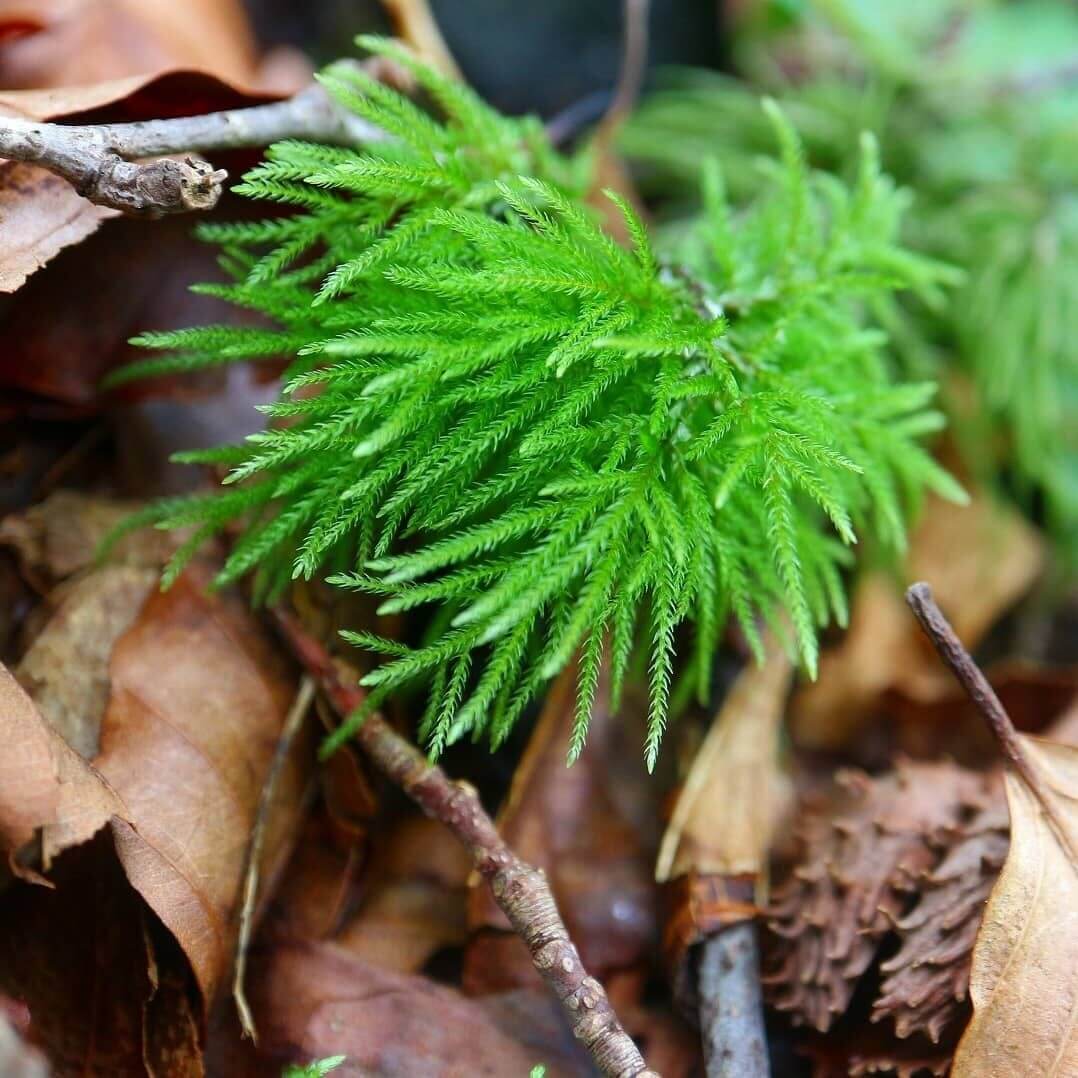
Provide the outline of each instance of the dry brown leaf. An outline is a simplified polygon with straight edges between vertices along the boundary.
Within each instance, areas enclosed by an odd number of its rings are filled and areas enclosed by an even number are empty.
[[[0,260],[0,293],[11,293],[21,287],[28,277],[66,247],[78,243],[94,232],[105,219],[116,215],[115,211],[94,204],[78,195],[70,183],[42,169],[23,163],[6,161],[0,163],[0,215],[3,256]]]
[[[574,718],[575,669],[569,668],[552,687],[498,820],[499,830],[518,856],[545,871],[569,932],[589,973],[601,979],[610,971],[637,966],[647,960],[656,929],[657,898],[651,872],[652,848],[646,831],[628,816],[619,794],[639,790],[637,809],[658,816],[648,784],[634,785],[635,776],[646,777],[638,748],[617,743],[631,727],[627,716],[610,713],[605,675],[601,680],[584,750],[571,768],[565,766]],[[464,982],[467,991],[478,993],[542,984],[522,941],[512,931],[485,884],[474,888],[469,903],[469,922],[476,935],[466,951]],[[619,770],[625,766],[634,769],[627,776]]]
[[[58,607],[14,670],[15,677],[31,696],[41,712],[66,743],[88,761],[98,753],[100,728],[109,693],[108,666],[114,643],[129,627],[159,580],[157,569],[128,566],[108,566],[61,587]]]
[[[0,520],[0,545],[10,546],[17,554],[23,571],[45,585],[64,579],[93,565],[102,540],[131,513],[140,507],[138,503],[91,495],[71,490],[59,490],[24,512],[11,514]],[[172,533],[150,528],[141,530],[125,537],[110,552],[109,563],[149,568],[159,568],[176,548],[178,538]]]
[[[1001,770],[995,773],[986,792],[989,800],[969,818],[938,836],[943,858],[921,882],[915,904],[894,925],[901,945],[895,954],[880,965],[883,977],[872,1015],[874,1022],[890,1017],[900,1038],[921,1032],[937,1043],[944,1035],[953,1040],[969,1018],[968,994],[972,953],[989,894],[1006,859],[1010,839],[1009,820]],[[1046,733],[1051,740],[1068,745],[1078,744],[1078,707],[1072,702]]]
[[[43,717],[27,694],[4,666],[0,665],[0,743],[4,748],[0,755],[0,851],[12,857],[41,829],[42,857],[46,869],[54,856],[70,846],[85,842],[115,815],[127,814],[121,800],[93,768],[68,746]],[[17,874],[36,879],[36,874],[15,864]]]
[[[685,1013],[697,1014],[694,947],[733,923],[756,917],[757,903],[766,901],[766,865],[773,830],[791,790],[777,762],[779,735],[793,673],[792,663],[773,636],[768,635],[765,664],[747,666],[734,682],[696,755],[678,797],[658,853],[655,876],[663,887],[664,909],[663,951],[675,997]]]
[[[989,1075],[1006,1075],[1012,1078],[1060,1078],[1078,1074],[1078,749],[1022,735],[1020,743],[1037,786],[1035,791],[1011,768],[1004,777],[1011,820],[1011,844],[1006,863],[989,900],[974,952],[970,989],[974,1015],[960,1043],[952,1070],[952,1078],[985,1078]]]
[[[29,32],[0,39],[0,114],[47,120],[108,110],[104,118],[118,120],[188,115],[247,104],[294,92],[301,71],[291,68],[286,85],[278,76],[287,69],[277,62],[273,68],[274,85],[267,86],[258,65],[252,36],[240,0],[196,0],[180,5],[170,0],[37,0]],[[83,240],[116,213],[82,199],[69,183],[35,166],[3,161],[0,174],[0,292],[13,292],[62,249]],[[0,0],[0,24],[18,15],[19,2]]]
[[[129,823],[116,821],[113,828],[118,854],[130,881],[175,936],[193,967],[207,1007],[230,962],[236,929],[234,915],[242,869],[261,789],[295,690],[292,673],[242,600],[234,594],[208,592],[213,568],[197,562],[166,592],[153,594],[130,629],[117,642],[110,664],[111,694],[102,727],[97,767],[124,799]],[[280,777],[266,835],[262,880],[272,881],[289,849],[301,815],[307,745],[300,744]]]
[[[465,848],[453,841],[440,822],[413,815],[402,820],[384,839],[383,848],[368,869],[368,889],[361,906],[336,937],[336,942],[358,958],[384,969],[416,974],[442,947],[463,946],[467,933],[466,905],[468,880],[473,864]]]
[[[567,1029],[555,1000],[547,991],[520,990],[475,1000],[421,977],[384,970],[363,961],[333,943],[279,942],[252,968],[251,1001],[260,1034],[259,1047],[272,1060],[302,1062],[329,1055],[344,1054],[347,1061],[333,1074],[348,1078],[500,1078],[528,1074],[538,1061],[546,1065],[548,1078],[583,1078],[595,1072]]]
[[[104,830],[92,840],[66,852],[57,860],[53,874],[55,889],[47,891],[17,882],[0,896],[0,991],[18,1002],[25,1013],[24,1036],[44,1050],[55,1075],[82,1075],[94,1078],[195,1078],[202,1074],[198,1032],[190,1001],[189,971],[169,940],[156,939],[162,932],[126,880],[116,859],[111,836]],[[0,1062],[0,1074],[9,1075]]]
[[[799,742],[813,748],[836,748],[844,743],[888,690],[898,690],[911,700],[929,702],[951,694],[952,683],[908,613],[898,582],[883,573],[868,573],[859,584],[853,602],[849,629],[841,643],[821,656],[818,680],[799,689],[791,704],[792,729]],[[1030,588],[1043,567],[1044,549],[1038,534],[1018,513],[981,492],[975,492],[970,505],[963,507],[931,498],[913,535],[902,583],[925,579],[931,583],[941,606],[968,647],[974,647],[1004,611]]]
[[[35,0],[34,13],[37,29],[6,42],[0,49],[0,85],[6,88],[38,86],[75,86],[182,66],[213,70],[224,78],[243,82],[252,79],[257,61],[253,38],[240,0],[191,0],[180,6],[169,0]],[[0,22],[9,10],[25,6],[24,0],[0,0]]]
[[[775,640],[770,638],[764,665],[746,667],[731,689],[698,752],[681,791],[659,850],[655,873],[661,883],[692,870],[700,874],[756,876],[766,862],[773,827],[789,789],[778,770],[778,739],[793,671],[788,657]]]

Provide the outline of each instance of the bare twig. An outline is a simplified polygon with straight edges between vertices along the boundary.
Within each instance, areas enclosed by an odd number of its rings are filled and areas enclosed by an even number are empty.
[[[621,64],[614,95],[596,133],[596,142],[603,152],[608,149],[622,123],[631,112],[639,95],[647,69],[649,0],[623,0],[623,38]]]
[[[988,681],[959,639],[933,598],[930,586],[922,581],[910,586],[906,593],[907,603],[943,661],[953,673],[985,720],[1009,763],[1032,787],[1034,781],[1028,760],[1023,751],[1013,724]]]
[[[1068,827],[1058,819],[1055,799],[1047,789],[1041,773],[1034,767],[1008,714],[981,670],[960,641],[934,599],[928,583],[917,582],[906,591],[907,603],[943,661],[951,670],[986,722],[1008,764],[1032,792],[1061,841],[1077,862],[1078,851],[1074,848]]]
[[[320,142],[361,144],[386,138],[382,131],[336,105],[320,85],[311,85],[288,99],[270,104],[181,118],[98,125],[67,125],[0,116],[0,157],[36,164],[66,179],[89,201],[133,215],[152,216],[212,209],[218,200],[227,174],[190,155],[179,161],[163,156],[264,146],[284,138],[302,138]]]
[[[427,815],[444,823],[471,852],[477,871],[487,881],[498,904],[526,944],[534,964],[563,1007],[575,1036],[581,1041],[602,1074],[614,1078],[658,1078],[656,1072],[647,1069],[639,1050],[620,1024],[602,986],[587,973],[561,919],[544,874],[520,860],[504,842],[471,786],[452,780],[377,714],[367,717],[356,734],[357,741],[377,767],[419,805]],[[340,716],[346,717],[362,705],[366,695],[359,686],[346,683],[323,645],[303,629],[293,616],[278,608],[273,615],[282,634],[305,669],[316,680]]]
[[[759,963],[755,924],[747,919],[722,930],[702,944],[698,967],[701,1027],[707,1078],[766,1078],[770,1073],[769,1060],[762,1022],[763,1004],[758,971]]]
[[[244,985],[247,957],[253,928],[259,881],[259,874],[266,829],[275,790],[296,736],[310,707],[314,692],[314,682],[309,675],[304,674],[289,712],[282,727],[271,765],[259,798],[252,836],[247,856],[233,983],[233,994],[244,1035],[257,1040],[255,1024],[245,993]]]

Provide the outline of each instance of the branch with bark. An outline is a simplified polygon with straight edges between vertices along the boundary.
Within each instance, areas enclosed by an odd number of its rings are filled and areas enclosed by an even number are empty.
[[[127,214],[152,217],[212,209],[220,197],[227,174],[193,154],[265,146],[279,140],[293,138],[346,145],[368,144],[386,138],[381,130],[337,105],[320,85],[313,84],[287,99],[274,103],[195,116],[115,124],[71,125],[0,116],[0,157],[38,165],[68,181],[89,201]],[[180,160],[165,155],[185,155]]]
[[[559,914],[544,873],[521,860],[504,842],[471,785],[451,779],[376,713],[366,718],[355,736],[361,748],[384,775],[414,800],[427,815],[440,821],[470,850],[477,872],[487,881],[497,903],[527,946],[535,966],[564,1009],[574,1036],[583,1044],[601,1073],[609,1078],[659,1078],[656,1072],[648,1069],[636,1045],[622,1027],[600,982],[589,976]],[[364,704],[365,690],[346,681],[325,647],[302,627],[294,616],[279,608],[272,611],[278,629],[305,670],[314,679],[343,720]]]

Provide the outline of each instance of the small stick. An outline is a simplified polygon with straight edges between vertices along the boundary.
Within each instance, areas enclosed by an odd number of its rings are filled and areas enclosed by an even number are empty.
[[[1076,862],[1078,857],[1069,828],[1058,819],[1053,797],[1047,789],[1041,773],[1034,767],[1008,714],[981,670],[960,641],[934,599],[927,583],[917,582],[906,591],[907,603],[943,661],[951,670],[985,720],[1007,762],[1036,798],[1060,840]]]
[[[248,952],[253,928],[259,878],[260,865],[267,823],[274,793],[295,738],[310,707],[314,694],[314,680],[304,673],[291,707],[283,725],[267,777],[259,798],[251,842],[248,850],[233,981],[233,993],[243,1033],[253,1041],[257,1041],[257,1033],[244,988]]]
[[[651,0],[623,0],[623,19],[622,56],[618,78],[613,97],[596,133],[595,140],[603,152],[608,150],[621,124],[633,109],[642,87],[647,68],[648,42],[648,22]]]
[[[660,1078],[647,1067],[636,1045],[621,1026],[601,984],[588,975],[562,921],[543,873],[519,859],[502,838],[470,785],[452,780],[377,714],[372,714],[360,725],[355,738],[374,764],[429,816],[442,822],[470,851],[477,871],[489,884],[495,899],[527,946],[535,966],[564,1009],[573,1033],[587,1050],[601,1073],[609,1078]],[[363,688],[345,683],[326,648],[302,627],[293,615],[277,607],[272,612],[276,625],[301,664],[316,681],[342,718],[356,711],[366,698]]]
[[[719,931],[702,945],[698,970],[701,1027],[707,1078],[767,1078],[770,1074],[770,1064],[763,1029],[763,1003],[758,971],[759,963],[755,924],[749,919]]]
[[[980,669],[963,645],[933,598],[930,586],[924,582],[918,582],[909,587],[906,593],[906,600],[922,628],[943,661],[953,673],[987,723],[1006,759],[1030,786],[1035,789],[1037,779],[1022,748],[1015,728],[996,694]]]
[[[217,204],[227,174],[192,156],[180,161],[161,156],[264,146],[288,137],[353,146],[386,139],[383,131],[338,106],[320,85],[314,84],[281,102],[188,117],[99,125],[67,125],[0,116],[0,157],[31,163],[59,175],[91,202],[129,214],[155,217],[175,213],[210,210]],[[143,162],[134,159],[153,157],[159,159]]]

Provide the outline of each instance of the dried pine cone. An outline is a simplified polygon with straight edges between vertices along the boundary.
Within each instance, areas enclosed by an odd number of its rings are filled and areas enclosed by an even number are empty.
[[[911,893],[939,858],[932,838],[958,826],[985,802],[983,778],[952,763],[900,763],[895,771],[874,779],[860,772],[841,772],[838,802],[831,814],[808,816],[801,838],[804,852],[800,864],[776,893],[768,915],[773,941],[770,969],[764,979],[770,1000],[777,1009],[791,1012],[795,1021],[825,1032],[846,1009],[860,977],[874,960],[879,946],[909,905]]]
[[[947,851],[938,865],[926,877],[915,905],[895,923],[902,944],[895,955],[880,965],[885,976],[871,1016],[875,1022],[891,1016],[899,1038],[921,1031],[937,1043],[945,1029],[963,1020],[974,944],[988,897],[1006,857],[1009,844],[1009,818],[1001,785],[997,781],[992,788],[992,796],[970,820],[941,837]]]

